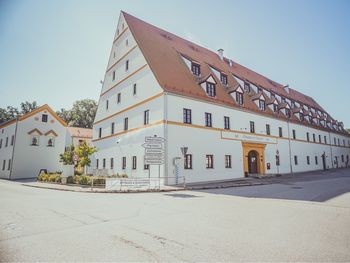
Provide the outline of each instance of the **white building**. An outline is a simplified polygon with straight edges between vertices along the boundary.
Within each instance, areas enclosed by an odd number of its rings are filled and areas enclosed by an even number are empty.
[[[62,171],[62,163],[59,162],[59,155],[64,152],[66,141],[66,124],[47,104],[36,109],[31,112],[9,121],[0,125],[0,178],[11,179],[35,178],[41,169],[45,169],[49,172]]]
[[[92,129],[88,128],[72,127],[67,127],[67,134],[66,147],[68,147],[72,145],[75,147],[77,147],[81,144],[85,142],[89,145],[92,145]]]
[[[144,166],[144,150],[142,146],[146,136],[165,137],[165,164],[161,166],[161,176],[169,177],[168,184],[174,183],[174,177],[185,175],[188,182],[219,180],[238,178],[250,174],[266,174],[287,173],[336,168],[349,166],[350,144],[350,136],[345,131],[342,123],[336,121],[313,99],[293,89],[275,82],[225,57],[222,50],[214,52],[153,26],[122,11],[119,19],[101,92],[93,130],[93,143],[100,150],[95,154],[94,169],[109,169],[114,173],[125,173],[130,177],[140,177],[149,176],[148,166]],[[185,159],[179,163],[177,158],[182,156],[180,149],[183,145],[189,148]],[[151,166],[150,176],[158,176],[158,166]]]

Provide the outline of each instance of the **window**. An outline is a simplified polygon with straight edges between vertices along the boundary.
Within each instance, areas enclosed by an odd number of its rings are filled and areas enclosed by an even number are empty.
[[[114,169],[114,158],[110,158],[110,169]]]
[[[300,121],[304,121],[304,116],[301,112],[299,115]]]
[[[3,140],[1,138],[0,143],[0,150],[2,148],[2,144]]]
[[[192,62],[191,69],[192,73],[197,76],[201,75],[200,74],[200,65],[196,63]]]
[[[183,112],[183,121],[184,123],[191,124],[192,123],[191,118],[191,110],[189,109],[185,109],[184,107]]]
[[[283,134],[282,127],[279,127],[279,137],[283,137]]]
[[[344,155],[341,155],[341,161],[344,162]]]
[[[265,101],[263,100],[259,100],[259,109],[263,111],[265,111],[266,107],[265,105]]]
[[[14,135],[12,135],[11,140],[11,146],[15,145],[14,144]]]
[[[292,133],[293,135],[293,139],[296,139],[296,132],[293,128]]]
[[[37,136],[32,136],[31,139],[31,146],[39,146],[39,137]]]
[[[209,169],[213,168],[213,155],[206,155],[206,168]]]
[[[227,85],[228,81],[227,76],[226,74],[221,73],[220,78],[223,85]]]
[[[255,133],[255,123],[252,121],[250,121],[250,131],[251,133]]]
[[[306,133],[307,139],[307,141],[310,141],[309,134],[309,132]]]
[[[6,160],[3,160],[3,165],[2,170],[5,170],[6,164]]]
[[[111,124],[111,135],[113,135],[115,131],[115,124],[113,121]]]
[[[293,101],[291,101],[291,108],[295,108],[295,102]]]
[[[136,95],[137,91],[137,86],[136,82],[133,86],[133,95]]]
[[[314,133],[313,136],[313,142],[316,142],[316,137]]]
[[[102,136],[102,128],[99,128],[99,132],[98,137],[101,138]]]
[[[54,138],[52,137],[53,138],[49,138],[47,144],[48,147],[54,147]]]
[[[324,136],[324,143],[327,144],[327,138],[328,137]]]
[[[232,168],[231,155],[225,155],[225,168]]]
[[[5,147],[8,147],[8,137],[6,137]]]
[[[290,118],[291,116],[290,109],[286,108],[285,111],[287,117]]]
[[[42,122],[47,122],[48,120],[48,115],[46,114],[42,114]]]
[[[270,135],[270,125],[268,124],[266,124],[266,134],[269,135]]]
[[[278,105],[277,104],[273,104],[273,110],[274,112],[278,112]]]
[[[126,168],[126,157],[122,157],[122,169],[125,170]]]
[[[149,123],[149,110],[145,110],[147,111],[144,111],[144,125],[150,124]]]
[[[248,93],[249,93],[251,89],[250,88],[250,84],[248,82],[244,82],[244,90]]]
[[[116,72],[114,71],[113,70],[112,77],[113,82],[114,81],[116,76]]]
[[[338,137],[338,144],[340,147],[340,139]],[[7,142],[6,145],[7,147]]]
[[[210,127],[212,127],[212,114],[210,113],[205,113],[205,126]]]
[[[128,130],[128,118],[124,118],[124,129],[125,131]]]
[[[345,146],[345,139],[343,139],[343,146]]]
[[[129,67],[129,60],[126,60],[125,66],[125,70],[128,71]]]
[[[8,162],[8,170],[12,169],[11,168],[11,159],[9,159]]]
[[[106,160],[107,159],[103,158],[103,169],[106,169]]]
[[[208,95],[209,96],[211,97],[215,97],[216,95],[216,91],[215,84],[208,82],[206,82],[206,91]]]
[[[294,159],[295,166],[296,165],[298,165],[298,158],[295,154]]]
[[[99,169],[99,159],[96,159],[96,169]]]
[[[230,118],[228,116],[224,116],[224,129],[225,129],[229,130],[230,128]]]
[[[121,93],[118,93],[117,96],[117,103],[120,103],[121,101]]]
[[[336,145],[336,138],[334,138],[334,145]]]
[[[136,170],[137,164],[137,160],[136,156],[133,156],[132,159],[132,169],[135,170]]]
[[[317,136],[319,137],[319,143],[322,143],[321,135]]]
[[[319,157],[315,156],[315,164],[318,165],[318,158]]]
[[[308,156],[306,157],[307,161],[307,165],[310,165],[310,157]]]
[[[187,154],[185,155],[184,164],[184,169],[192,169],[192,154]]]
[[[239,92],[236,92],[236,101],[239,105],[243,105],[243,94]]]
[[[106,100],[106,110],[108,110],[109,106],[109,100]]]
[[[127,38],[125,42],[126,46],[128,46],[128,40]]]

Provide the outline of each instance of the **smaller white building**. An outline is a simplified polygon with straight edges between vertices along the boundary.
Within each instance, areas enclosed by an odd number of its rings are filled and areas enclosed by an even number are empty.
[[[0,125],[0,178],[15,180],[13,179],[35,178],[39,173],[41,169],[45,169],[50,172],[62,171],[63,165],[59,160],[59,155],[64,152],[67,139],[67,125],[47,104],[36,109],[31,112],[9,121]]]
[[[67,132],[66,147],[68,147],[72,145],[75,147],[77,147],[81,144],[85,142],[89,145],[92,146],[92,129],[87,128],[73,127],[67,127]]]

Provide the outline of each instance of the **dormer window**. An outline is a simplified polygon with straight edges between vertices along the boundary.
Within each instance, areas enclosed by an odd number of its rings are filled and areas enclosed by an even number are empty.
[[[239,105],[243,105],[243,94],[239,92],[236,92],[236,101]]]
[[[223,85],[227,85],[228,81],[227,76],[226,74],[221,73],[220,78]]]
[[[286,108],[285,107],[285,112],[287,117],[290,118],[291,116],[290,109]]]
[[[286,99],[283,97],[281,97],[281,102],[286,102]]]
[[[259,99],[259,106],[260,110],[265,111],[266,107],[265,102],[264,100]]]
[[[257,93],[262,93],[262,90],[259,86],[257,89]]]
[[[191,69],[193,74],[197,76],[200,76],[200,65],[196,63],[192,62]]]
[[[278,105],[277,104],[273,104],[273,110],[274,112],[278,112]]]
[[[300,121],[304,121],[304,115],[301,113],[299,113],[299,115]]]
[[[208,96],[213,97],[217,96],[216,95],[216,90],[215,85],[214,83],[206,82],[206,91],[208,95]]]
[[[291,101],[291,108],[295,108],[295,102],[293,101]]]
[[[244,82],[244,89],[248,94],[250,92],[251,88],[249,83],[248,82]]]

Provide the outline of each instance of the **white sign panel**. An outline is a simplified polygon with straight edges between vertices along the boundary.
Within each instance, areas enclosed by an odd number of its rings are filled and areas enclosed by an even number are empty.
[[[164,163],[165,156],[164,145],[165,139],[161,137],[145,137],[145,142],[142,146],[145,148],[145,152],[144,163],[150,165],[160,165]]]
[[[159,137],[145,137],[145,142],[153,142],[151,143],[158,142],[158,143],[161,142],[161,143],[165,142],[165,138]]]
[[[272,137],[262,136],[257,135],[259,134],[251,134],[253,135],[243,133],[229,132],[222,132],[222,138],[225,139],[238,140],[243,141],[247,141],[265,143],[271,143],[275,144],[277,143],[277,139]]]
[[[159,179],[135,178],[106,178],[106,183],[105,188],[109,190],[138,190],[155,189],[159,188],[160,183]]]

